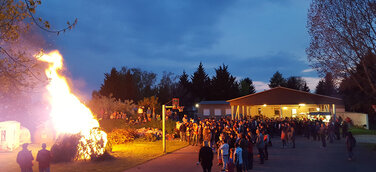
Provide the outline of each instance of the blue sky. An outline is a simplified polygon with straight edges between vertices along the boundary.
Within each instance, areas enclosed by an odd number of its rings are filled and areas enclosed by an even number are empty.
[[[94,90],[99,88],[103,80],[105,72],[109,72],[111,68],[124,66],[141,68],[161,75],[163,71],[172,72],[179,76],[184,69],[189,75],[194,72],[201,60],[208,74],[213,76],[215,68],[224,63],[229,66],[230,73],[239,78],[250,77],[254,82],[258,91],[264,90],[271,76],[278,70],[286,77],[293,76],[302,76],[307,80],[312,91],[319,79],[317,74],[309,65],[306,58],[305,50],[309,43],[309,38],[306,27],[309,0],[146,0],[113,0],[109,1],[97,0],[68,0],[66,1],[43,1],[36,15],[50,21],[51,25],[56,28],[63,28],[67,21],[78,17],[78,24],[74,29],[58,36],[49,34],[44,34],[48,43],[44,49],[58,49],[64,56],[69,75],[78,89],[88,95]]]

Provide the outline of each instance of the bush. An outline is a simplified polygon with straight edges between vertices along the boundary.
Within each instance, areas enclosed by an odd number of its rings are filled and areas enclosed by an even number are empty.
[[[107,133],[112,131],[116,129],[124,129],[129,128],[129,125],[125,120],[121,119],[102,119],[104,120],[99,120],[99,123],[102,129]]]
[[[136,127],[134,128],[157,128],[161,130],[162,130],[162,121],[154,120],[151,121],[146,123],[142,123],[134,126]],[[176,126],[176,121],[172,120],[166,120],[166,133],[171,133],[169,134],[173,133]]]
[[[60,136],[59,137],[55,143],[51,148],[52,160],[52,162],[56,163],[59,162],[69,162],[73,160],[74,160],[77,150],[77,144],[79,143],[79,139],[82,137],[78,134],[74,135],[67,135],[69,134]]]
[[[134,140],[137,136],[137,132],[131,129],[116,129],[109,133],[108,134],[108,141],[113,144],[123,144]]]

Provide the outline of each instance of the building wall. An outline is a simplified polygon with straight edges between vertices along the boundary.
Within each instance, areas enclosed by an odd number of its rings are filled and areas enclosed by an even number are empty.
[[[295,105],[267,105],[265,106],[261,105],[257,105],[255,106],[251,106],[251,116],[262,115],[266,116],[267,117],[293,117],[293,115],[296,117],[302,116],[302,115],[306,116],[311,111],[317,111],[318,105],[307,105],[303,106]]]
[[[230,105],[226,104],[216,104],[212,105],[206,104],[200,104],[198,110],[198,117],[203,118],[220,117],[225,116],[226,114],[226,109],[229,110],[230,113],[228,114],[231,114],[231,109]],[[215,115],[215,111],[216,109],[221,111],[220,115]],[[205,115],[205,112],[203,111],[206,111],[209,110],[209,115]]]
[[[292,116],[298,117],[302,116],[307,117],[310,111],[311,112],[324,111],[328,112],[332,112],[332,106],[327,104],[327,105],[308,104],[302,105],[297,104],[295,105],[260,105],[248,106],[249,111],[247,113],[247,106],[244,107],[244,113],[248,116],[255,116],[262,115],[270,118],[275,117],[273,118],[280,117],[294,117]],[[344,108],[339,106],[336,106],[336,113],[339,113],[344,112]],[[239,113],[243,115],[243,107],[239,105]],[[234,114],[236,114],[237,108],[237,106],[234,106]]]
[[[361,113],[347,112],[341,112],[336,114],[338,115],[336,116],[340,116],[343,118],[341,119],[346,119],[348,117],[352,120],[354,125],[357,126],[363,127],[365,125],[366,127],[364,128],[369,129],[368,115],[366,114]]]

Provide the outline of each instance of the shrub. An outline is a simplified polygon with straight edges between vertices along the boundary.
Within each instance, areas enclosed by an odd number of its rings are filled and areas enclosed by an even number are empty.
[[[125,120],[121,119],[102,119],[104,120],[99,120],[100,125],[103,130],[108,133],[109,132],[110,132],[116,129],[122,129],[129,128],[129,126],[127,122]]]
[[[157,128],[161,130],[162,130],[162,121],[157,120],[153,120],[149,122],[136,125],[135,128]],[[166,120],[166,133],[173,133],[174,130],[176,126],[176,121],[172,120]]]
[[[55,143],[51,148],[52,160],[52,162],[56,163],[59,162],[69,162],[73,160],[75,158],[77,150],[77,145],[81,136],[77,134],[75,135],[67,135],[69,134],[60,136],[59,137]]]
[[[137,137],[137,133],[134,130],[130,129],[116,129],[109,133],[108,134],[108,139],[110,143],[115,144],[123,144],[132,141]]]

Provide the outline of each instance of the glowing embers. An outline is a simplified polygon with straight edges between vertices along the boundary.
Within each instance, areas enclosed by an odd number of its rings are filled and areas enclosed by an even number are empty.
[[[107,142],[107,135],[105,132],[98,129],[91,129],[89,135],[84,135],[79,141],[77,148],[77,154],[75,159],[78,160],[85,160],[95,158],[105,153],[105,149]]]

